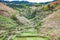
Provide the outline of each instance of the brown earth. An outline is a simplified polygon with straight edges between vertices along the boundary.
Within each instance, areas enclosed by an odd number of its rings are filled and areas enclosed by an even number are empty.
[[[14,14],[18,12],[17,11],[4,4],[2,3],[0,3],[0,15],[7,16],[7,17],[11,17],[13,13]]]
[[[58,38],[60,35],[60,10],[57,11],[50,15],[46,17],[43,21],[42,25],[39,30],[40,30],[40,32],[46,36],[50,36],[51,38],[51,40],[58,40]]]

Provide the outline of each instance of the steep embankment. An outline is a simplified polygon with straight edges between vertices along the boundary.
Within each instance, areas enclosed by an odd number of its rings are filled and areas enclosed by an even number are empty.
[[[18,12],[15,10],[14,10],[8,6],[4,5],[6,4],[0,3],[0,15],[7,16],[8,17],[10,17],[14,14]]]
[[[59,10],[57,11],[52,14],[48,16],[44,19],[42,24],[40,25],[42,25],[39,30],[40,30],[41,33],[46,35],[47,36],[53,37],[50,39],[52,40],[56,39],[55,40],[59,39],[57,38],[60,37],[60,10]]]

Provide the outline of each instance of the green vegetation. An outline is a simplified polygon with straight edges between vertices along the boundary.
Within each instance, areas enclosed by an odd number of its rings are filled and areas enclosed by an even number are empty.
[[[48,5],[45,5],[43,9],[46,10],[48,10],[48,8],[49,10]]]
[[[16,15],[17,14],[13,14],[11,18],[14,20],[17,20]]]
[[[3,16],[0,15],[0,31],[2,31],[2,33],[0,33],[0,40],[6,40],[7,36],[8,38],[10,34],[13,34],[11,33],[17,26],[17,25],[15,21],[7,17]]]
[[[48,40],[48,38],[44,38],[40,37],[42,38],[38,37],[25,37],[23,38],[16,38],[19,40]]]
[[[55,12],[53,9],[57,6],[53,4],[43,5],[43,4],[36,4],[36,3],[33,4],[32,5],[26,5],[26,4],[8,4],[8,6],[12,7],[14,10],[19,11],[14,14],[13,14],[11,12],[12,16],[11,17],[5,17],[5,16],[0,15],[0,30],[5,31],[0,34],[0,40],[5,40],[8,39],[12,35],[12,37],[10,38],[10,40],[49,40],[49,38],[45,36],[40,37],[41,34],[39,30],[40,30],[40,27],[42,26],[42,24],[44,21],[43,21],[49,14],[52,14],[54,12]],[[18,17],[16,15],[18,15]],[[25,26],[24,24],[26,24]],[[45,39],[44,37],[46,37]],[[30,27],[30,26],[32,26]],[[53,11],[52,11],[53,10]],[[43,34],[43,33],[42,33]],[[33,37],[34,36],[34,37]],[[35,36],[36,36],[36,37]],[[60,39],[60,38],[59,38]]]
[[[37,7],[39,6],[42,6],[42,4],[36,4],[38,3],[32,5]]]
[[[52,10],[58,5],[52,4],[47,4],[49,5],[44,5],[43,10],[48,11],[48,10]]]
[[[17,26],[17,24],[11,19],[7,17],[5,17],[0,15],[0,27],[7,28],[8,29],[9,28],[13,28]]]

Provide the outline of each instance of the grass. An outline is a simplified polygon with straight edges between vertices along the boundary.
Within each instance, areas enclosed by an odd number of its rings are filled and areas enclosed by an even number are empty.
[[[11,18],[5,17],[0,15],[0,27],[8,28],[12,28],[17,26],[17,25],[14,20],[10,19]]]
[[[17,40],[48,40],[48,38],[36,37],[23,37],[25,38],[21,37],[23,38],[17,38]]]

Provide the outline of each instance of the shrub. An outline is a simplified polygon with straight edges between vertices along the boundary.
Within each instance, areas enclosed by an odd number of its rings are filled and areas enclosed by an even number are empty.
[[[11,18],[14,20],[18,19],[16,18],[16,14],[13,14]]]
[[[49,5],[46,5],[43,7],[43,11],[44,9],[45,11],[49,9],[48,6]]]

